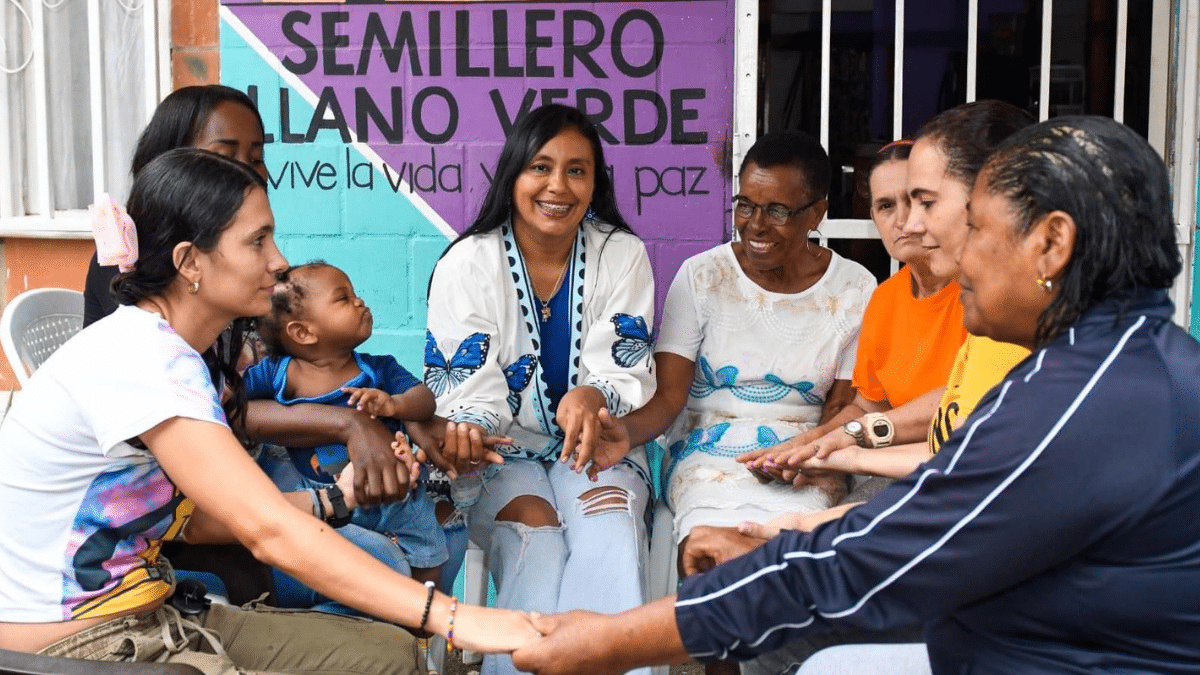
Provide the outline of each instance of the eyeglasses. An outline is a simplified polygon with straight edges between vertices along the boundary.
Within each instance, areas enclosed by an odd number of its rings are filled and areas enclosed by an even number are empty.
[[[792,210],[780,203],[771,203],[764,205],[754,202],[742,196],[738,195],[733,198],[732,202],[735,215],[740,218],[751,219],[756,211],[761,208],[767,222],[773,225],[784,225],[791,217],[801,213],[814,205],[823,198],[819,197],[802,206]]]

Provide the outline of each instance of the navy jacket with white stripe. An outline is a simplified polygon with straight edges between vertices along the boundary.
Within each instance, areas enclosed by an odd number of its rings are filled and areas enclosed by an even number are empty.
[[[674,611],[688,652],[699,659],[745,658],[778,648],[803,633],[839,624],[883,628],[924,623],[934,673],[1200,673],[1200,345],[1171,321],[1172,306],[1164,291],[1139,293],[1122,315],[1112,300],[1094,307],[1069,331],[1022,362],[977,405],[975,412],[928,463],[875,499],[809,534],[787,531],[751,553],[683,583]]]

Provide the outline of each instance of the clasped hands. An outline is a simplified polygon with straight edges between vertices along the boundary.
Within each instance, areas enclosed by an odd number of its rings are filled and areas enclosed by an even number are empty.
[[[859,448],[850,436],[839,428],[820,436],[811,431],[794,437],[776,445],[740,455],[735,459],[763,482],[779,482],[792,484],[797,487],[820,481],[831,472],[854,473]]]
[[[616,465],[629,451],[628,436],[623,425],[608,412],[603,394],[593,387],[583,385],[569,391],[561,398],[555,418],[564,435],[563,446],[559,458],[563,463],[572,462],[571,469],[578,473],[585,470],[593,481],[599,472]],[[480,471],[487,463],[504,464],[504,457],[494,448],[514,442],[511,437],[488,434],[481,426],[467,422],[454,422],[436,416],[427,422],[407,422],[409,435],[417,447],[416,456],[421,461],[427,461],[445,472],[451,478]],[[398,453],[406,441],[398,433],[394,447]]]
[[[610,645],[599,639],[604,629],[611,629],[612,616],[581,611],[545,616],[539,614],[460,605],[454,632],[454,646],[483,653],[512,653],[514,662],[520,670],[541,675],[596,675],[624,673],[627,669],[611,665]]]
[[[646,636],[629,633],[634,632],[623,615],[607,615],[578,610],[549,616],[530,615],[531,624],[544,636],[527,642],[513,653],[514,664],[519,670],[541,675],[617,675],[625,672],[637,664],[623,660],[621,645]],[[783,529],[810,529],[815,523],[810,523],[806,514],[787,514],[764,524],[744,523],[737,528],[699,526],[692,530],[686,542],[683,555],[685,571],[688,575],[702,572],[760,546]]]

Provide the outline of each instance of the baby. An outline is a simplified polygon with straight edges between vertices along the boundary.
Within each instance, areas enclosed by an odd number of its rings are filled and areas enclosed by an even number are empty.
[[[320,260],[287,269],[274,294],[271,313],[260,319],[258,332],[269,356],[246,370],[244,377],[248,399],[272,398],[282,404],[311,403],[355,406],[379,418],[394,432],[403,430],[402,420],[426,420],[432,416],[436,406],[434,394],[391,356],[372,356],[354,350],[372,335],[373,319],[370,310],[356,294],[345,272]],[[426,490],[427,476],[423,467],[406,500],[376,507],[353,509],[349,525],[339,532],[386,563],[390,561],[377,554],[379,532],[397,545],[410,570],[399,569],[417,580],[439,582],[441,567],[448,557],[445,536]],[[345,445],[287,449],[289,456],[264,451],[258,462],[281,490],[326,489],[335,482],[333,477],[348,461]]]

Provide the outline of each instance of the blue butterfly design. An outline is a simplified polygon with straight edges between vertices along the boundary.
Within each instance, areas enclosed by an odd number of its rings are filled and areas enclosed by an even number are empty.
[[[425,369],[424,382],[438,398],[463,382],[480,368],[486,360],[489,348],[490,336],[479,332],[474,333],[465,338],[448,361],[439,349],[431,332],[427,331],[425,351]]]
[[[614,361],[618,366],[629,368],[638,364],[644,359],[649,362],[651,355],[651,342],[648,328],[643,317],[617,313],[611,317],[618,338],[613,344],[611,350]]]
[[[530,383],[538,362],[537,356],[530,354],[525,354],[518,358],[515,362],[504,368],[504,372],[509,390],[507,400],[511,411],[514,417],[518,414],[521,403],[520,395]]]
[[[722,422],[709,427],[699,427],[692,430],[685,439],[678,441],[670,447],[670,451],[673,461],[679,462],[698,450],[710,454],[720,454],[715,447],[721,440],[731,425],[729,422]]]

